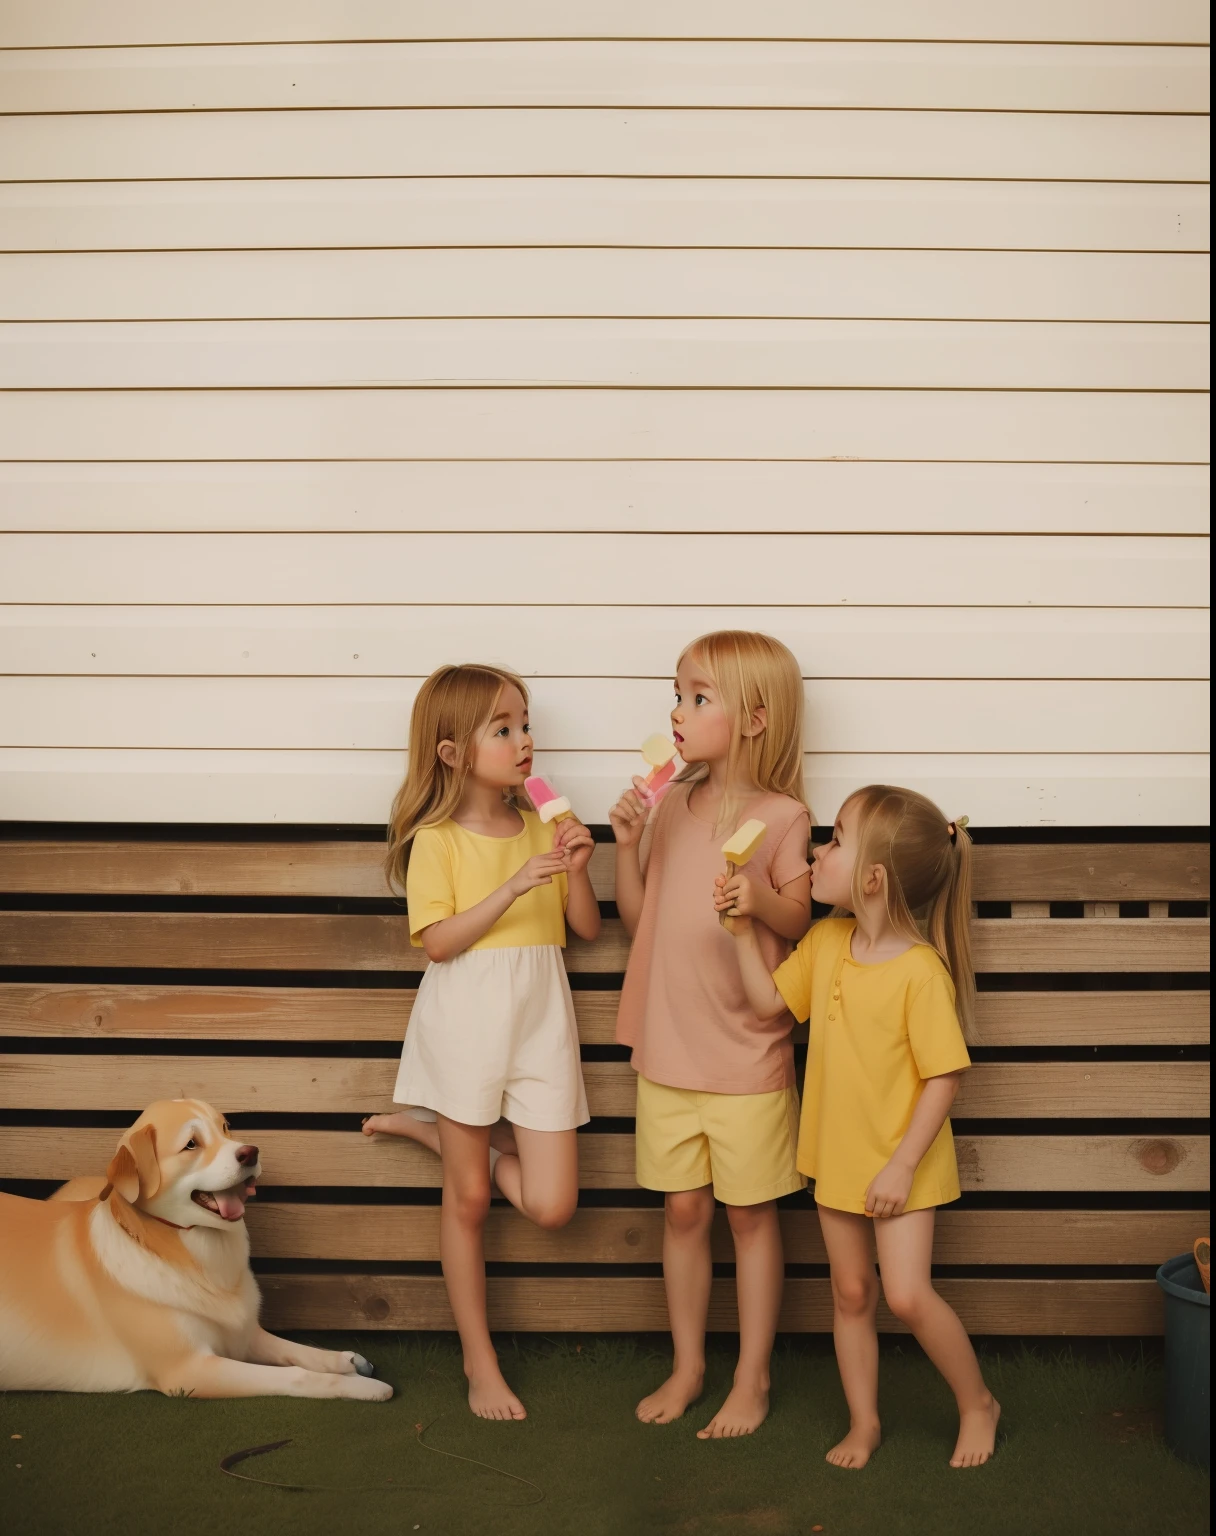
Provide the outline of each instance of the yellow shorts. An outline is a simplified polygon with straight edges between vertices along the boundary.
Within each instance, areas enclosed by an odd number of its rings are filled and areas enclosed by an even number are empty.
[[[713,1185],[714,1197],[726,1204],[743,1206],[761,1203],[805,1188],[806,1180],[797,1170],[795,1161],[799,1123],[799,1098],[796,1088],[737,1095],[689,1090],[657,1084],[639,1075],[637,1084],[636,1175],[639,1186],[669,1193]]]

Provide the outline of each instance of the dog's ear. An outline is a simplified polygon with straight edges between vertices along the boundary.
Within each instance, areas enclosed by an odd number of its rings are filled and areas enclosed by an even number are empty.
[[[155,1194],[160,1186],[160,1171],[156,1151],[155,1129],[149,1124],[134,1132],[128,1140],[120,1144],[107,1169],[107,1185],[98,1198],[105,1200],[112,1189],[129,1204],[134,1204],[141,1195],[149,1197]]]

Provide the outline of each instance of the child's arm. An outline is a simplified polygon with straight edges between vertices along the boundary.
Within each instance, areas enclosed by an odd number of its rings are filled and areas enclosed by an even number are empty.
[[[486,934],[518,898],[536,886],[551,884],[554,876],[566,870],[566,861],[560,849],[555,847],[552,852],[533,856],[511,878],[479,903],[465,911],[432,923],[421,931],[422,945],[429,959],[434,962],[450,959],[464,951]]]
[[[619,913],[628,934],[633,937],[639,924],[645,893],[645,884],[640,861],[640,842],[650,811],[634,790],[627,790],[608,812],[616,843],[616,901]],[[635,776],[634,785],[644,782]]]
[[[810,874],[804,874],[775,891],[765,883],[751,880],[744,869],[729,876],[721,875],[715,878],[715,907],[719,911],[731,910],[733,914],[756,918],[780,936],[796,942],[804,936],[810,924]]]
[[[601,922],[599,906],[588,872],[589,861],[594,850],[594,841],[586,827],[572,816],[559,821],[556,829],[554,849],[567,860],[568,886],[566,921],[571,930],[582,939],[590,941],[599,936]]]
[[[917,1168],[945,1123],[959,1086],[960,1071],[927,1079],[906,1131],[891,1159],[871,1182],[866,1191],[866,1212],[876,1218],[901,1215],[909,1197]]]
[[[760,949],[750,916],[735,916],[730,919],[728,927],[736,941],[736,948],[744,989],[749,1005],[757,1018],[763,1022],[778,1017],[786,1008],[786,1002],[775,985],[771,973]]]

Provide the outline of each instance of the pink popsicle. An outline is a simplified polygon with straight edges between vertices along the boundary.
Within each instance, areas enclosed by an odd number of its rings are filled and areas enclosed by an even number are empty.
[[[643,744],[642,753],[647,762],[654,764],[637,793],[645,805],[651,808],[660,802],[681,764],[674,742],[664,736],[650,736]]]
[[[569,800],[563,796],[559,796],[547,780],[542,776],[537,775],[526,778],[524,788],[542,822],[559,821],[573,814]]]

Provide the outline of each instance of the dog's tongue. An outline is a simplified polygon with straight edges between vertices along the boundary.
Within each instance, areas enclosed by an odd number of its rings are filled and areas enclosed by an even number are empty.
[[[243,1217],[245,1209],[245,1192],[243,1185],[212,1193],[218,1212],[225,1221],[236,1221]]]

